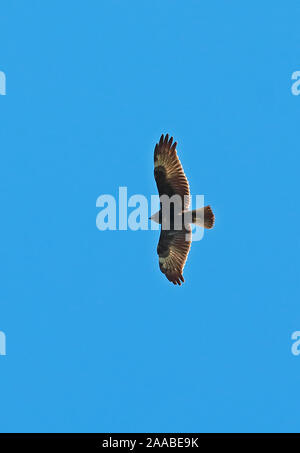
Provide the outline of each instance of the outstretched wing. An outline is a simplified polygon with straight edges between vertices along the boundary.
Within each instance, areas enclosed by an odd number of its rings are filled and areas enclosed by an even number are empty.
[[[173,141],[173,137],[169,138],[168,133],[166,136],[162,135],[158,144],[156,144],[154,152],[154,175],[158,189],[159,196],[166,195],[170,197],[176,194],[181,197],[183,209],[188,209],[190,202],[190,191],[188,182],[177,154],[176,148],[177,142],[172,143]]]
[[[189,225],[181,230],[161,230],[160,238],[158,243],[157,252],[159,256],[159,264],[161,272],[165,274],[168,280],[172,282],[176,285],[177,284],[181,285],[184,280],[182,273],[190,249],[191,241],[191,229]]]

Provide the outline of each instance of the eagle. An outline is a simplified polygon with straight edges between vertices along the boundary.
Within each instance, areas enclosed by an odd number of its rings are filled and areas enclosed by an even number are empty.
[[[193,223],[208,229],[213,228],[215,218],[210,206],[206,206],[202,208],[191,211],[188,210],[190,203],[190,191],[189,184],[180,161],[177,155],[177,142],[173,142],[173,137],[169,138],[169,134],[164,135],[162,134],[158,143],[156,144],[154,152],[154,175],[160,199],[160,210],[150,217],[151,220],[161,225],[161,229],[157,252],[159,259],[159,266],[162,273],[165,274],[166,278],[175,285],[180,285],[184,282],[183,271],[188,255],[190,249],[192,238],[191,228],[190,224]],[[169,204],[164,204],[165,200],[169,200]]]

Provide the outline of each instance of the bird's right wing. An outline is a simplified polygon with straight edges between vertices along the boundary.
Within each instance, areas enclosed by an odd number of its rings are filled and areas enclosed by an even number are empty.
[[[182,273],[190,249],[191,241],[191,227],[188,225],[180,230],[161,230],[160,238],[158,243],[157,252],[159,256],[159,264],[161,272],[165,274],[168,280],[175,284],[181,284],[184,280]]]

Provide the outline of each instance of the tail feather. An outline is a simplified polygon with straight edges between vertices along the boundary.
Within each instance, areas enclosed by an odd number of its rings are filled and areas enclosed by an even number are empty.
[[[192,223],[201,226],[205,228],[210,229],[214,226],[215,217],[210,206],[205,206],[205,207],[197,209],[192,211]]]

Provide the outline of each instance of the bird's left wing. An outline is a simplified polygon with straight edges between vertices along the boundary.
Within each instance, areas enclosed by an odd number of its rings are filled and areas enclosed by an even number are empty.
[[[190,202],[190,193],[189,184],[177,154],[176,148],[177,142],[172,143],[174,138],[172,136],[169,140],[169,135],[167,134],[161,136],[159,143],[156,144],[154,152],[154,175],[158,189],[159,196],[166,195],[170,197],[174,195],[178,195],[181,197],[183,210],[188,209]]]
[[[158,243],[157,252],[159,256],[159,264],[161,272],[165,274],[168,280],[175,284],[181,284],[184,280],[182,273],[190,249],[191,241],[191,227],[188,225],[180,230],[161,230],[160,238]]]

